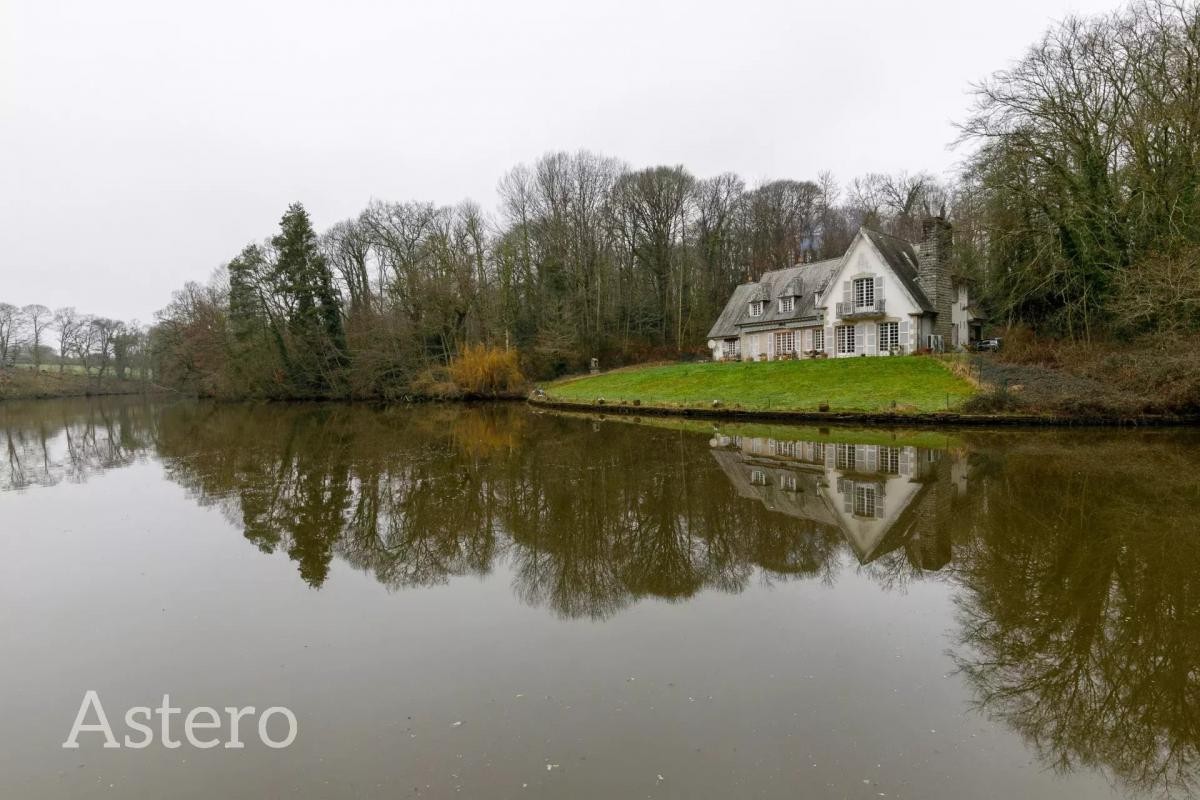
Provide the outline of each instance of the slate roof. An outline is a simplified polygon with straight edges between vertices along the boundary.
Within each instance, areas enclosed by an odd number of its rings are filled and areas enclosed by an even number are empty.
[[[864,227],[860,229],[871,241],[923,311],[931,312],[935,310],[917,281],[918,271],[917,255],[911,242]]]
[[[709,339],[718,339],[738,336],[742,327],[769,324],[776,326],[814,317],[817,313],[814,307],[817,292],[822,290],[837,271],[842,259],[836,258],[767,272],[756,282],[746,283],[736,287],[728,302],[708,334]],[[789,295],[796,296],[793,311],[779,313],[777,299]],[[749,317],[749,303],[761,299],[767,300],[762,317]]]

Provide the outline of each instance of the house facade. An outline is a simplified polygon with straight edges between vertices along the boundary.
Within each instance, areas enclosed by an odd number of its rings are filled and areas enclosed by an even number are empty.
[[[914,243],[862,227],[842,257],[764,273],[759,280],[738,286],[710,331],[708,345],[715,360],[772,360],[790,358],[896,355],[926,350],[939,351],[965,348],[980,335],[981,317],[972,306],[968,284],[954,275],[949,262],[952,243],[951,226],[940,216],[923,220],[921,242]]]

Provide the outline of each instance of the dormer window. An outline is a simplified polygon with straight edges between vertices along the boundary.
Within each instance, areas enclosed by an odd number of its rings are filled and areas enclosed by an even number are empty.
[[[760,300],[758,301],[754,301],[749,304],[749,313],[751,317],[758,317],[763,315],[765,302]]]
[[[784,313],[788,313],[794,311],[794,302],[795,298],[792,296],[788,296],[779,298],[779,312]]]

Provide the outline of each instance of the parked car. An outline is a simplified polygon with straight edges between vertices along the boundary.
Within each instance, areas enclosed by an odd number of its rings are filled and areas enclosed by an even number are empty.
[[[975,344],[975,350],[980,352],[989,351],[998,351],[1002,345],[1002,339],[998,337],[992,338],[978,340]]]

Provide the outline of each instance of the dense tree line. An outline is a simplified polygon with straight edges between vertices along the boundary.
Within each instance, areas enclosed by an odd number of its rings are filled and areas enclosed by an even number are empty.
[[[736,174],[699,179],[680,166],[634,170],[616,160],[584,151],[552,154],[509,171],[499,182],[500,207],[494,216],[469,201],[454,207],[374,201],[356,217],[336,223],[319,236],[301,204],[288,208],[274,237],[245,247],[207,285],[188,284],[161,314],[154,335],[155,350],[165,381],[204,393],[222,395],[388,397],[428,384],[428,373],[445,367],[468,344],[519,350],[525,372],[536,379],[583,367],[592,356],[609,365],[653,357],[704,352],[704,336],[734,286],[772,269],[840,254],[864,222],[911,236],[924,209],[953,198],[931,175],[866,175],[841,190],[827,173],[814,181],[777,180],[750,189]]]
[[[449,207],[420,202],[372,202],[366,209],[318,234],[301,205],[289,207],[275,237],[246,247],[207,285],[189,284],[161,314],[154,347],[163,374],[172,384],[211,394],[289,396],[393,396],[430,383],[467,343],[519,350],[525,374],[537,379],[581,368],[594,356],[606,365],[704,352],[704,335],[735,286],[770,269],[840,255],[863,223],[915,241],[923,215],[944,212],[954,224],[956,270],[974,281],[976,298],[998,324],[1023,324],[1072,339],[1200,329],[1200,9],[1184,0],[1140,0],[1116,13],[1092,18],[1071,17],[1053,27],[1018,63],[976,86],[976,107],[961,128],[970,149],[961,173],[945,181],[926,174],[868,175],[841,185],[831,175],[750,185],[733,173],[701,178],[679,165],[638,168],[588,151],[550,153],[501,176],[495,214],[470,201]]]
[[[986,263],[994,307],[1009,319],[1031,323],[1076,338],[1089,338],[1113,330],[1200,329],[1200,275],[1194,268],[1200,243],[1200,6],[1186,0],[1139,0],[1115,13],[1091,18],[1071,17],[1051,29],[1019,62],[976,87],[976,107],[962,129],[965,140],[979,145],[965,170],[963,194],[973,198],[975,220],[986,237],[981,254]]]

